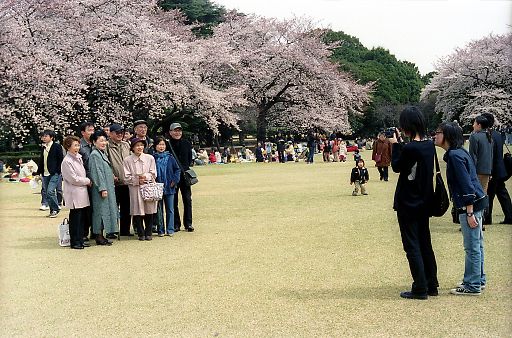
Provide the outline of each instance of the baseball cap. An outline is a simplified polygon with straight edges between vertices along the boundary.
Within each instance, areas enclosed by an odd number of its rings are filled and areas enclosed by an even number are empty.
[[[180,123],[172,123],[170,126],[169,130],[174,130],[178,128],[183,129]]]

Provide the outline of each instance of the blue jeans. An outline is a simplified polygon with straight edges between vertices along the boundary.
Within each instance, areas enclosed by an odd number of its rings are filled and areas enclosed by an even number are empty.
[[[158,227],[158,233],[161,234],[166,234],[164,233],[170,234],[174,233],[174,194],[170,194],[168,195],[163,195],[162,200],[158,201],[157,221]],[[165,228],[164,225],[164,219],[163,215],[164,209],[165,204]],[[164,230],[166,227],[166,231]]]
[[[308,159],[308,163],[313,163],[314,158],[315,150],[316,147],[309,147]]]
[[[482,285],[486,285],[486,276],[484,272],[484,255],[483,242],[482,221],[483,211],[474,212],[474,214],[478,222],[478,227],[474,228],[470,228],[468,223],[466,214],[459,214],[459,220],[461,225],[461,229],[463,237],[463,242],[465,253],[465,269],[463,282],[466,288],[471,291],[480,291]]]
[[[57,190],[57,200],[60,206],[63,202],[62,183],[62,175],[59,175],[59,180],[58,182],[56,192]],[[44,206],[48,206],[48,205],[44,181],[43,182],[41,190],[41,205]]]
[[[57,192],[57,188],[59,184],[61,174],[55,174],[48,176],[43,176],[42,178],[44,189],[46,193],[46,201],[51,211],[59,211],[58,207]]]

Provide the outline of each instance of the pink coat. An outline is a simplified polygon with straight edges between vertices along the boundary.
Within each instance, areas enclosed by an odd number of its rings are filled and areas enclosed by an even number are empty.
[[[90,179],[86,177],[86,172],[83,163],[81,154],[74,155],[68,152],[64,158],[61,165],[61,169],[63,181],[63,197],[65,202],[65,206],[70,209],[77,209],[86,207],[90,205],[87,185],[90,184]]]
[[[138,215],[155,214],[157,211],[157,201],[144,201],[140,192],[139,175],[145,175],[148,181],[155,181],[157,177],[155,160],[153,156],[143,153],[138,157],[133,154],[125,158],[123,162],[125,181],[128,185],[130,198],[130,215]]]

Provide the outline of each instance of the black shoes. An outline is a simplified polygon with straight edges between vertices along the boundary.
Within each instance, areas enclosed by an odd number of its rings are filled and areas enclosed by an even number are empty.
[[[428,299],[428,295],[426,294],[420,294],[414,293],[410,291],[405,291],[400,293],[400,297],[408,299],[413,299],[424,300]]]
[[[70,248],[73,249],[84,249],[84,246],[82,245],[71,245]]]
[[[106,238],[109,239],[117,239],[117,235],[114,233],[110,233],[106,235]]]
[[[96,244],[99,245],[108,246],[112,245],[112,242],[104,238],[102,239],[96,239]]]
[[[437,291],[437,287],[436,289],[428,290],[427,293],[428,296],[438,296],[439,294],[438,289]]]
[[[195,230],[193,226],[188,226],[190,227],[186,227],[185,230],[188,232],[193,232]]]
[[[92,246],[88,243],[83,243],[82,246],[85,247],[89,247]]]

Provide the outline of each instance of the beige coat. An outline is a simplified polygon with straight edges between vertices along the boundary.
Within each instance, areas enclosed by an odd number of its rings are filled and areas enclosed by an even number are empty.
[[[63,183],[63,198],[65,202],[65,206],[70,209],[77,209],[86,207],[90,205],[87,185],[90,184],[90,179],[86,177],[86,171],[83,165],[81,154],[74,155],[68,152],[62,161],[61,168]]]
[[[138,215],[155,214],[157,211],[157,201],[144,201],[140,192],[139,175],[144,175],[148,181],[155,181],[157,176],[156,171],[156,164],[153,156],[144,153],[139,157],[133,154],[125,158],[123,162],[125,181],[129,188],[130,202],[130,215]]]

